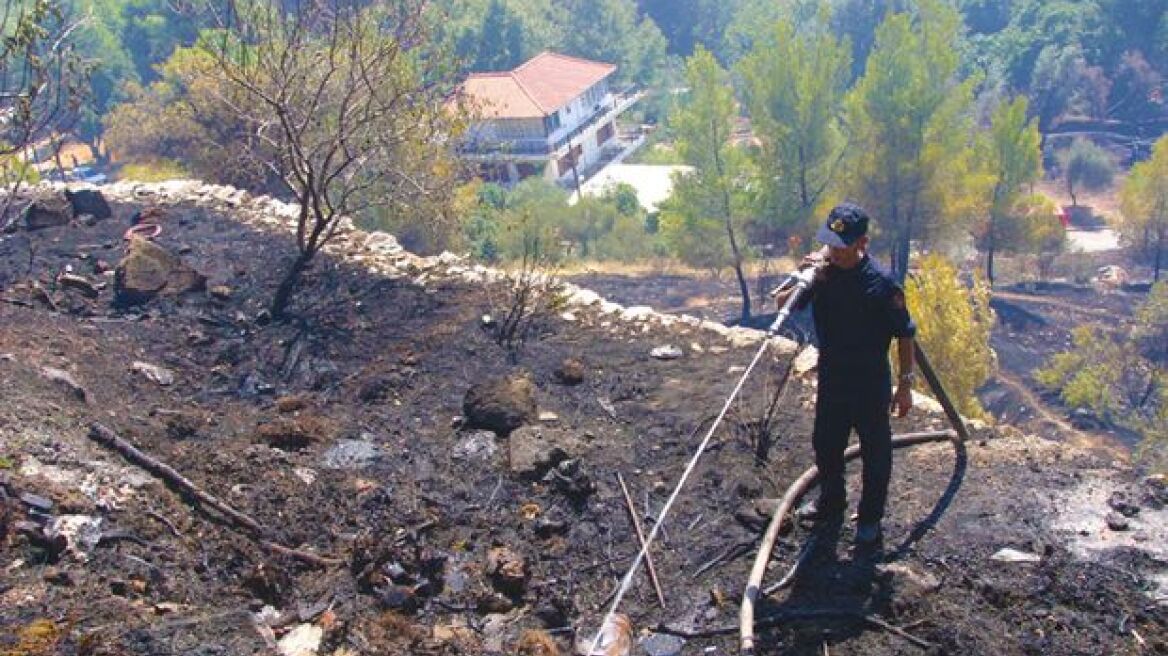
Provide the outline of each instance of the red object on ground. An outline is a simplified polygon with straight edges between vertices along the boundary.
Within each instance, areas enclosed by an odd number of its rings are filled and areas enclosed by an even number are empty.
[[[1056,212],[1056,216],[1064,229],[1068,228],[1070,223],[1069,219],[1070,215],[1066,208],[1061,208]]]

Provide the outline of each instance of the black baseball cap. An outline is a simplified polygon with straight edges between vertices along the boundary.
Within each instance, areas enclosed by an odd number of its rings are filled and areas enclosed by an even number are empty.
[[[868,233],[869,216],[861,207],[853,203],[842,203],[832,209],[825,223],[816,234],[816,239],[826,245],[839,248],[847,247]]]

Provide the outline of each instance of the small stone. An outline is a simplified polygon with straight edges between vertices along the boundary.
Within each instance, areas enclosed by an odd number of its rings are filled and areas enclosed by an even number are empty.
[[[1041,561],[1041,557],[1037,554],[1026,552],[1011,548],[1003,548],[996,552],[991,556],[991,560],[1002,562],[1015,563],[1036,563]]]
[[[1128,519],[1123,514],[1112,512],[1107,515],[1106,520],[1108,528],[1114,531],[1125,531],[1129,530],[1130,526]]]
[[[139,361],[134,361],[131,366],[131,370],[144,376],[153,382],[161,386],[169,386],[173,384],[175,379],[173,372],[163,367]]]
[[[650,356],[656,359],[663,360],[671,360],[683,357],[684,353],[680,348],[673,345],[665,345],[654,348],[650,352]]]
[[[54,505],[53,501],[45,497],[26,492],[20,495],[20,500],[30,508],[42,513],[50,513]]]
[[[323,629],[313,624],[301,624],[282,637],[276,645],[280,656],[315,656],[320,648],[323,637]]]

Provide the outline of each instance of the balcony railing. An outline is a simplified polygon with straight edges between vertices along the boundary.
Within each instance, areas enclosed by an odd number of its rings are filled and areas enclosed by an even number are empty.
[[[592,127],[619,114],[640,99],[640,93],[629,93],[612,97],[610,102],[605,103],[586,120],[552,142],[544,138],[484,139],[466,141],[458,147],[458,152],[462,154],[495,155],[514,155],[543,156],[555,154],[568,147],[570,142]]]

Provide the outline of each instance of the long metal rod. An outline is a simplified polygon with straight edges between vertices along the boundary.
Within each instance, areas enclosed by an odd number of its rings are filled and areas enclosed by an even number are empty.
[[[620,604],[631,585],[637,570],[647,555],[649,547],[656,538],[673,505],[709,444],[715,432],[724,418],[766,349],[770,339],[764,339],[757,352],[727,399],[718,415],[687,465],[678,483],[660,512],[645,542],[623,578],[589,649],[590,654],[596,651],[603,636],[603,628],[613,619]],[[797,300],[810,285],[817,271],[816,267],[809,267],[790,275],[789,280],[795,287],[780,310],[775,320],[768,331],[768,336],[775,334],[778,329],[790,314]]]

